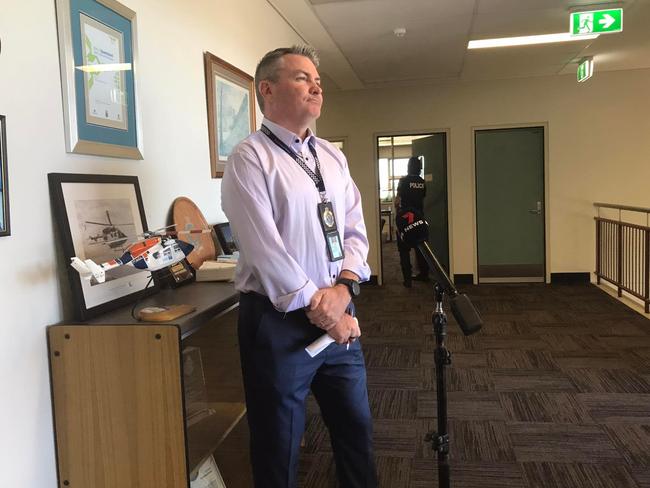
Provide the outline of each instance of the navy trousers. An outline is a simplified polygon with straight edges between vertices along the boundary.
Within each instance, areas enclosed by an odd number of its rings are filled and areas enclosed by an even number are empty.
[[[372,421],[368,403],[365,366],[360,341],[354,341],[347,350],[345,345],[332,344],[313,359],[306,353],[305,347],[325,332],[311,324],[302,310],[284,314],[275,310],[268,298],[254,293],[241,293],[238,328],[241,359],[250,432],[251,461],[256,488],[296,488],[300,446],[305,424],[305,400],[311,389],[320,407],[323,418],[329,430],[339,480],[341,488],[373,488],[377,486],[376,470],[372,448]]]

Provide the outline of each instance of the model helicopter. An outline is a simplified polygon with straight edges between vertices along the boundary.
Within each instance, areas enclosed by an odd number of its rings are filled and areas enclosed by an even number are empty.
[[[106,244],[112,249],[120,248],[125,244],[129,237],[117,227],[120,226],[125,226],[134,225],[133,223],[119,224],[114,224],[111,220],[108,209],[106,212],[107,222],[103,222],[85,221],[86,224],[90,224],[104,226],[104,227],[98,234],[89,236],[90,240],[97,244]]]
[[[106,278],[106,271],[125,265],[129,265],[141,270],[156,271],[178,263],[188,256],[195,249],[193,245],[182,240],[172,237],[172,235],[199,233],[208,233],[212,230],[206,229],[161,232],[172,226],[141,234],[142,239],[130,244],[122,256],[100,264],[96,263],[90,259],[82,260],[77,257],[72,257],[70,264],[80,275],[84,279],[89,281],[93,278],[99,283],[103,283]]]

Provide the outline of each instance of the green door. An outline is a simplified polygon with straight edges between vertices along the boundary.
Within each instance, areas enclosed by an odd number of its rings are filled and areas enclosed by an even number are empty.
[[[475,132],[478,271],[479,282],[543,282],[545,277],[544,212],[544,127],[528,127],[505,129],[479,130]]]
[[[412,140],[412,156],[422,156],[423,162],[424,177],[426,188],[426,196],[424,202],[424,216],[429,225],[429,242],[432,249],[445,271],[449,273],[448,209],[447,186],[446,133],[437,133],[428,137]]]

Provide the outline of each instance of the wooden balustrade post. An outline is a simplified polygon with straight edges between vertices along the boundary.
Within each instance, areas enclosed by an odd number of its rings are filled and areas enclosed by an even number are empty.
[[[601,222],[597,217],[595,220],[596,224],[596,274],[597,284],[600,284],[601,266]]]
[[[622,225],[620,221],[616,224],[617,226],[617,277],[617,291],[618,297],[622,297],[622,289],[621,287],[623,279],[622,272],[623,274],[623,268],[622,264],[623,258],[622,244],[623,238]]]
[[[645,313],[650,313],[650,230],[645,228],[644,233],[645,240],[644,253],[645,257],[644,264],[644,307]]]

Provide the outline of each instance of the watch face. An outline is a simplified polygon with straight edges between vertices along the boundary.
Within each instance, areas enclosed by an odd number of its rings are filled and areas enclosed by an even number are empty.
[[[360,293],[360,286],[358,282],[354,280],[351,280],[351,284],[352,292],[353,296],[357,297]]]

